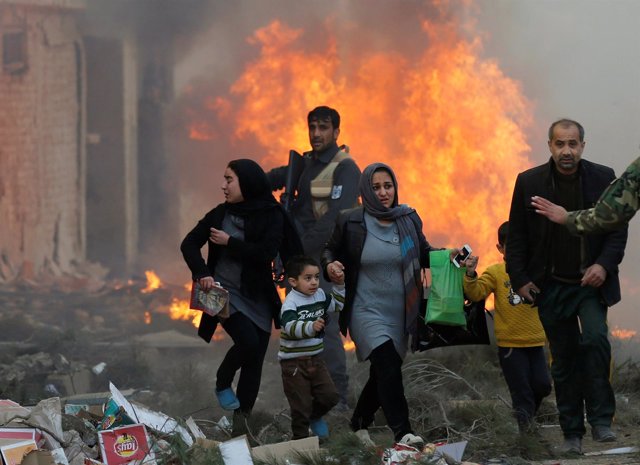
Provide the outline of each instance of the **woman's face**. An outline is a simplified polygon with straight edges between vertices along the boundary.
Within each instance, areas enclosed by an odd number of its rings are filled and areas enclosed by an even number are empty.
[[[391,175],[385,170],[375,171],[372,177],[372,188],[375,194],[385,208],[391,208],[395,200],[396,192],[394,184]]]
[[[231,203],[238,203],[244,200],[241,190],[238,178],[236,174],[231,168],[227,167],[224,173],[224,180],[221,187],[223,191],[225,198],[226,202]]]

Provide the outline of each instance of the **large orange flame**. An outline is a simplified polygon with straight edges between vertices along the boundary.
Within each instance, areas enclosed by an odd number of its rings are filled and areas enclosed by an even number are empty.
[[[244,71],[230,89],[230,95],[206,98],[206,108],[215,111],[219,120],[234,126],[236,140],[257,141],[262,164],[267,168],[284,164],[289,149],[309,150],[305,116],[312,107],[325,104],[339,109],[343,121],[339,143],[347,144],[360,167],[376,161],[386,162],[395,169],[399,182],[400,201],[416,208],[423,219],[425,235],[434,245],[456,247],[468,242],[481,257],[482,267],[503,259],[495,249],[497,227],[508,218],[511,195],[516,174],[530,166],[524,128],[530,123],[531,105],[522,94],[519,84],[503,74],[497,63],[480,57],[481,43],[479,39],[467,40],[461,37],[459,24],[449,20],[423,22],[424,48],[417,58],[405,56],[399,52],[368,50],[344,54],[329,27],[321,50],[305,50],[308,42],[302,29],[294,29],[277,20],[256,31],[248,41],[259,49],[259,56],[245,67]]]

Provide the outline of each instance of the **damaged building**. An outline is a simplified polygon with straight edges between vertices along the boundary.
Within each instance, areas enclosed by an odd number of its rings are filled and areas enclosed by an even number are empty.
[[[0,0],[0,46],[2,61],[0,79],[0,283],[22,278],[34,279],[45,274],[72,274],[85,262],[98,262],[119,276],[129,274],[140,268],[141,256],[150,255],[160,239],[173,244],[178,243],[175,207],[169,182],[170,156],[165,113],[173,98],[172,79],[176,43],[200,12],[203,2],[185,2],[134,0]]]

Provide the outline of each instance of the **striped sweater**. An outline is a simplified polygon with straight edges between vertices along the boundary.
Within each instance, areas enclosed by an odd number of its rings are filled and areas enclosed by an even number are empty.
[[[313,329],[313,323],[319,318],[323,318],[326,324],[330,317],[329,312],[339,312],[344,304],[345,289],[343,285],[333,285],[331,295],[327,296],[320,287],[314,294],[309,296],[292,289],[285,299],[281,311],[281,327],[280,348],[278,354],[279,359],[290,359],[305,356],[311,356],[321,353],[323,349],[323,332],[317,334]]]

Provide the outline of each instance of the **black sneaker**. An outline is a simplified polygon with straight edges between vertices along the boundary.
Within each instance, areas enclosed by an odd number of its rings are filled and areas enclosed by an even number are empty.
[[[617,440],[616,434],[612,430],[609,426],[598,425],[592,427],[592,437],[594,441],[601,442],[613,442]]]

